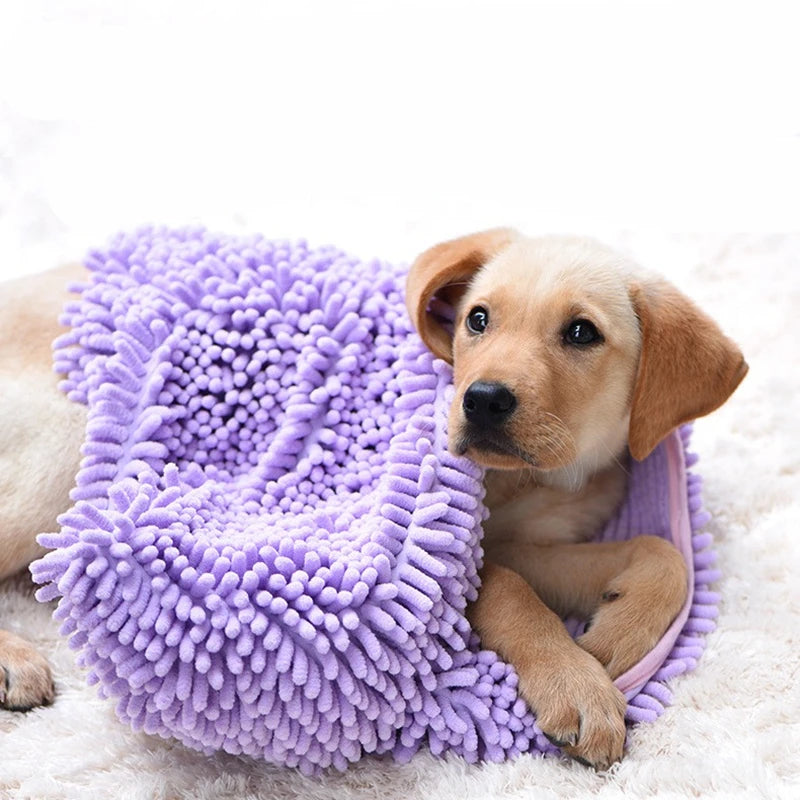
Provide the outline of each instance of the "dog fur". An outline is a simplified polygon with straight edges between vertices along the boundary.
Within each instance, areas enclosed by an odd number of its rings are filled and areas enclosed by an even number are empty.
[[[17,572],[44,552],[35,541],[37,533],[55,529],[56,517],[69,507],[69,496],[79,464],[86,412],[84,407],[69,402],[57,389],[58,379],[52,368],[52,342],[63,330],[57,322],[68,296],[66,285],[70,280],[85,278],[85,269],[73,266],[5,283],[0,289],[0,417],[3,423],[0,427],[0,580]],[[51,702],[54,693],[52,678],[47,663],[28,642],[6,631],[0,631],[0,707],[22,710]]]
[[[603,770],[623,755],[625,700],[611,682],[651,648],[681,608],[686,594],[686,571],[678,552],[659,538],[643,536],[626,543],[590,544],[583,542],[612,514],[625,492],[625,452],[642,459],[678,424],[711,411],[726,400],[747,371],[740,352],[703,313],[669,284],[644,274],[637,266],[593,241],[570,238],[529,239],[509,229],[497,229],[440,244],[418,257],[409,274],[406,300],[413,320],[431,351],[454,364],[455,396],[449,420],[450,447],[487,466],[487,502],[492,514],[487,523],[481,592],[469,615],[485,646],[497,650],[518,669],[521,691],[536,712],[541,729],[573,756]],[[22,569],[40,553],[35,534],[56,528],[56,517],[69,506],[68,495],[78,468],[86,410],[60,395],[51,365],[51,341],[61,332],[56,321],[66,299],[68,282],[85,278],[83,267],[70,267],[6,284],[0,294],[0,406],[5,424],[0,430],[0,579]],[[53,681],[45,661],[26,641],[0,630],[0,705],[20,710],[52,701]],[[486,443],[464,419],[464,394],[475,381],[499,382],[513,391],[518,403],[502,430],[501,442]],[[602,343],[582,351],[564,343],[563,327],[575,319],[590,319],[602,333]],[[465,316],[477,304],[490,310],[486,333],[476,337],[465,329]],[[570,613],[592,620],[588,631],[575,644],[557,616]],[[437,303],[456,311],[452,326],[436,316]]]

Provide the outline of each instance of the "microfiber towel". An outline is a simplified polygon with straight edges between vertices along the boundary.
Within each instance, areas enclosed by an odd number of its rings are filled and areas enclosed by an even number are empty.
[[[70,330],[55,343],[55,365],[69,398],[88,407],[88,424],[70,510],[59,519],[60,531],[38,537],[52,551],[31,566],[41,600],[59,599],[55,615],[101,694],[116,699],[118,717],[132,726],[208,752],[220,749],[312,771],[332,765],[341,769],[367,752],[407,759],[423,745],[437,754],[452,750],[469,760],[499,760],[527,751],[553,752],[517,690],[516,672],[493,652],[482,650],[465,617],[466,604],[477,596],[484,508],[481,468],[446,451],[447,410],[452,397],[451,367],[431,356],[413,330],[403,305],[404,268],[380,261],[363,262],[332,247],[312,249],[305,243],[220,235],[197,229],[149,228],[118,236],[86,258],[91,277],[63,314]],[[671,697],[663,681],[694,666],[716,612],[716,596],[706,587],[715,577],[710,538],[696,531],[705,521],[698,477],[686,474],[688,429],[675,433],[644,462],[632,465],[628,499],[599,538],[622,539],[644,532],[664,536],[681,548],[692,576],[692,592],[682,613],[653,652],[617,683],[629,698],[629,721],[654,720]]]

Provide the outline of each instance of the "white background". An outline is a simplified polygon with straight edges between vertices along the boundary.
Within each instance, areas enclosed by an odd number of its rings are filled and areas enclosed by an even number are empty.
[[[800,61],[795,4],[674,2],[267,2],[184,0],[132,2],[0,0],[0,277],[44,269],[59,261],[76,258],[117,230],[148,222],[200,222],[224,231],[259,231],[269,236],[304,236],[314,243],[334,243],[359,255],[408,261],[421,249],[445,237],[497,224],[513,224],[529,232],[577,232],[612,237],[622,231],[761,232],[797,230],[800,205]]]

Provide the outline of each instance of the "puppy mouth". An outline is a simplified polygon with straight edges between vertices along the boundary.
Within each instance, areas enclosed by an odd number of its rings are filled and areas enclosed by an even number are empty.
[[[522,461],[532,467],[536,466],[535,462],[531,456],[524,451],[509,437],[501,431],[469,430],[461,433],[455,444],[455,453],[462,456],[470,449],[480,452],[504,456],[510,456]]]

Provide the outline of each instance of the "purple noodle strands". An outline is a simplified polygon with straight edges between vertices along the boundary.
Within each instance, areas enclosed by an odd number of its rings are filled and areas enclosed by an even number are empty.
[[[341,770],[367,752],[407,759],[423,745],[438,754],[452,749],[470,761],[503,759],[528,751],[553,752],[517,691],[514,669],[480,647],[464,616],[465,606],[477,594],[483,508],[482,469],[446,451],[446,418],[452,392],[450,367],[430,355],[412,329],[402,302],[405,269],[377,261],[363,263],[333,248],[310,249],[305,243],[216,235],[200,229],[149,228],[114,238],[108,247],[88,255],[91,278],[63,314],[70,330],[55,343],[55,365],[67,396],[89,408],[81,469],[59,532],[39,536],[50,552],[31,567],[41,601],[60,598],[55,615],[101,694],[116,699],[120,720],[201,750],[246,754],[311,772],[332,765]],[[693,667],[716,614],[717,597],[706,585],[716,579],[708,534],[694,534],[695,587],[691,614],[667,659],[628,703],[630,721],[654,720],[671,699],[664,681]],[[629,499],[602,535],[620,539],[644,532],[669,536],[670,522],[665,493],[667,462],[662,448],[633,469]],[[698,476],[689,475],[686,500],[695,530],[705,524]]]

